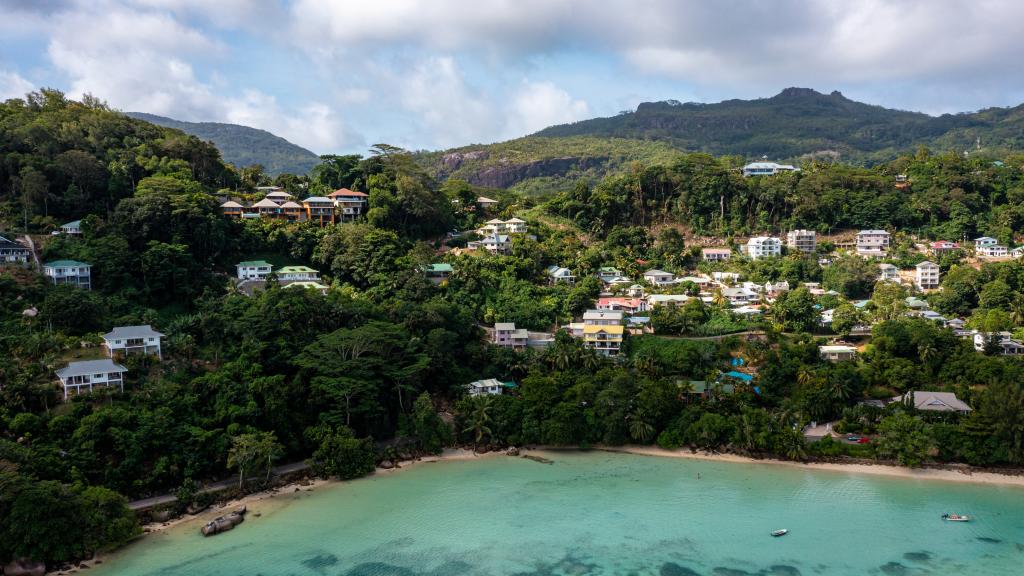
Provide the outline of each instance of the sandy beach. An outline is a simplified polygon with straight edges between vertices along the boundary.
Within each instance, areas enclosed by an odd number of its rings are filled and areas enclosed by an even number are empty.
[[[880,464],[836,463],[805,463],[774,459],[758,459],[727,453],[692,452],[688,449],[672,451],[653,446],[631,446],[594,447],[599,450],[650,456],[751,464],[778,465],[812,470],[897,477],[910,479],[947,481],[994,485],[1004,485],[1024,487],[1024,475],[1011,475],[980,471],[968,467],[961,470],[926,468],[913,469],[904,467]],[[558,449],[548,449],[541,452],[556,453]]]

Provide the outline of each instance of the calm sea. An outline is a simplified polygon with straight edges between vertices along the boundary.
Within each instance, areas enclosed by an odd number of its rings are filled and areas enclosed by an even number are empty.
[[[351,576],[602,575],[720,576],[871,575],[1024,575],[1024,489],[901,479],[771,466],[696,461],[595,452],[554,454],[551,465],[510,457],[425,464],[403,471],[330,486],[250,508],[263,516],[252,516],[234,532],[203,539],[195,522],[141,540],[90,572],[97,575],[268,576],[313,575]],[[972,523],[946,523],[939,518],[946,511],[975,516]],[[789,535],[775,539],[768,533],[779,528],[789,529]]]

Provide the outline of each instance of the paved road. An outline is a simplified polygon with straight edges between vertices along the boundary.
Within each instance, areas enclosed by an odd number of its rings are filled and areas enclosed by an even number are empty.
[[[158,506],[175,502],[177,499],[174,494],[165,494],[129,502],[128,507],[136,511],[144,510]],[[208,493],[220,491],[237,485],[237,477],[233,478],[229,478],[206,485],[199,490],[200,493]],[[274,476],[279,476],[301,471],[308,468],[308,463],[301,461],[275,467],[272,472]]]

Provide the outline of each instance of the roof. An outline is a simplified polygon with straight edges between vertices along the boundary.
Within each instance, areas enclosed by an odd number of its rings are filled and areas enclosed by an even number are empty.
[[[940,267],[936,264],[930,261],[926,260],[916,265],[917,268],[937,268]]]
[[[427,272],[445,272],[449,273],[453,272],[452,264],[444,263],[434,263],[425,267]]]
[[[468,387],[477,388],[502,387],[507,387],[511,388],[516,386],[515,382],[502,382],[494,378],[489,378],[472,382],[467,385]]]
[[[257,208],[264,207],[278,208],[279,206],[277,203],[269,199],[265,198],[265,199],[259,201],[251,206]]]
[[[103,338],[107,340],[125,339],[155,337],[161,337],[165,335],[152,329],[151,325],[137,325],[131,326],[114,327],[111,332],[103,335]]]
[[[506,222],[505,221],[495,218],[486,222],[485,224],[503,224]]]
[[[110,358],[105,359],[74,362],[70,362],[67,366],[56,371],[57,376],[63,379],[68,377],[81,376],[113,372],[126,372],[127,368],[114,362]]]
[[[624,331],[624,327],[620,325],[585,325],[583,329],[584,334],[594,334],[602,332],[621,335]]]
[[[604,266],[599,268],[599,272],[613,273],[617,275],[621,275],[621,271],[618,269],[612,266]]]
[[[243,208],[243,205],[237,202],[229,200],[220,205],[220,207],[225,208]]]
[[[333,201],[332,199],[320,196],[314,196],[303,199],[303,203],[310,203],[314,202],[325,203],[332,203]]]
[[[506,223],[525,223],[525,221],[516,217],[514,217],[506,221]]]
[[[280,206],[283,208],[302,208],[301,204],[298,203],[293,201],[287,201]]]
[[[298,265],[296,266],[285,266],[278,269],[277,272],[278,275],[292,273],[316,273],[319,271],[306,266]]]
[[[731,254],[731,248],[702,248],[702,252],[706,254]]]
[[[900,401],[912,397],[912,402],[915,408],[920,410],[939,411],[956,411],[960,412],[973,410],[967,404],[956,398],[955,394],[947,392],[915,391],[907,394],[901,397],[897,397],[893,400]]]
[[[292,197],[292,195],[280,189],[275,189],[267,194],[266,195],[267,198],[271,197],[275,197],[279,198],[284,197]]]
[[[502,331],[510,331],[515,330],[515,323],[511,322],[496,322],[495,325],[495,330]]]
[[[673,274],[668,272],[657,269],[652,269],[647,271],[642,275],[646,276],[653,275],[661,276],[665,275],[669,276],[673,276]]]
[[[857,235],[888,235],[889,233],[884,230],[880,230],[874,229],[876,230],[860,230]]]
[[[271,267],[271,264],[265,261],[261,260],[254,261],[249,261],[239,262],[235,267]]]
[[[493,199],[482,196],[477,197],[477,203],[497,203],[498,201]]]
[[[80,227],[81,223],[81,220],[74,220],[76,221],[69,222],[64,224],[59,227],[63,228],[76,228]]]
[[[44,268],[56,268],[79,267],[91,267],[90,264],[77,261],[73,260],[55,260],[57,261],[48,262],[44,264]]]
[[[819,347],[819,352],[831,352],[835,353],[842,352],[851,352],[855,353],[857,351],[854,347],[843,345],[823,345]]]
[[[342,197],[368,197],[368,194],[362,192],[356,191],[351,190],[346,188],[341,188],[327,195],[331,198]]]
[[[796,168],[791,165],[785,165],[773,162],[760,161],[748,163],[742,169],[774,169],[793,170]]]
[[[567,268],[562,267],[555,265],[547,267],[546,271],[547,271],[549,275],[556,276],[572,276],[572,271]]]
[[[295,282],[291,282],[285,285],[284,288],[288,288],[297,287],[315,289],[320,290],[324,290],[328,287],[316,281],[297,281]]]
[[[18,242],[10,240],[0,235],[0,247],[7,248],[18,248],[23,250],[28,251],[28,247],[25,246]]]
[[[592,319],[605,320],[617,320],[621,321],[623,317],[623,312],[619,311],[601,310],[586,310],[583,315],[584,320]]]

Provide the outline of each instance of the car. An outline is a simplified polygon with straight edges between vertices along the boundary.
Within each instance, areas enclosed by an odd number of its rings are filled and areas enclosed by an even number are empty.
[[[855,441],[859,444],[865,444],[870,443],[870,439],[865,437],[862,437]]]
[[[859,443],[863,438],[859,436],[854,435],[850,435],[845,439],[849,442]]]

